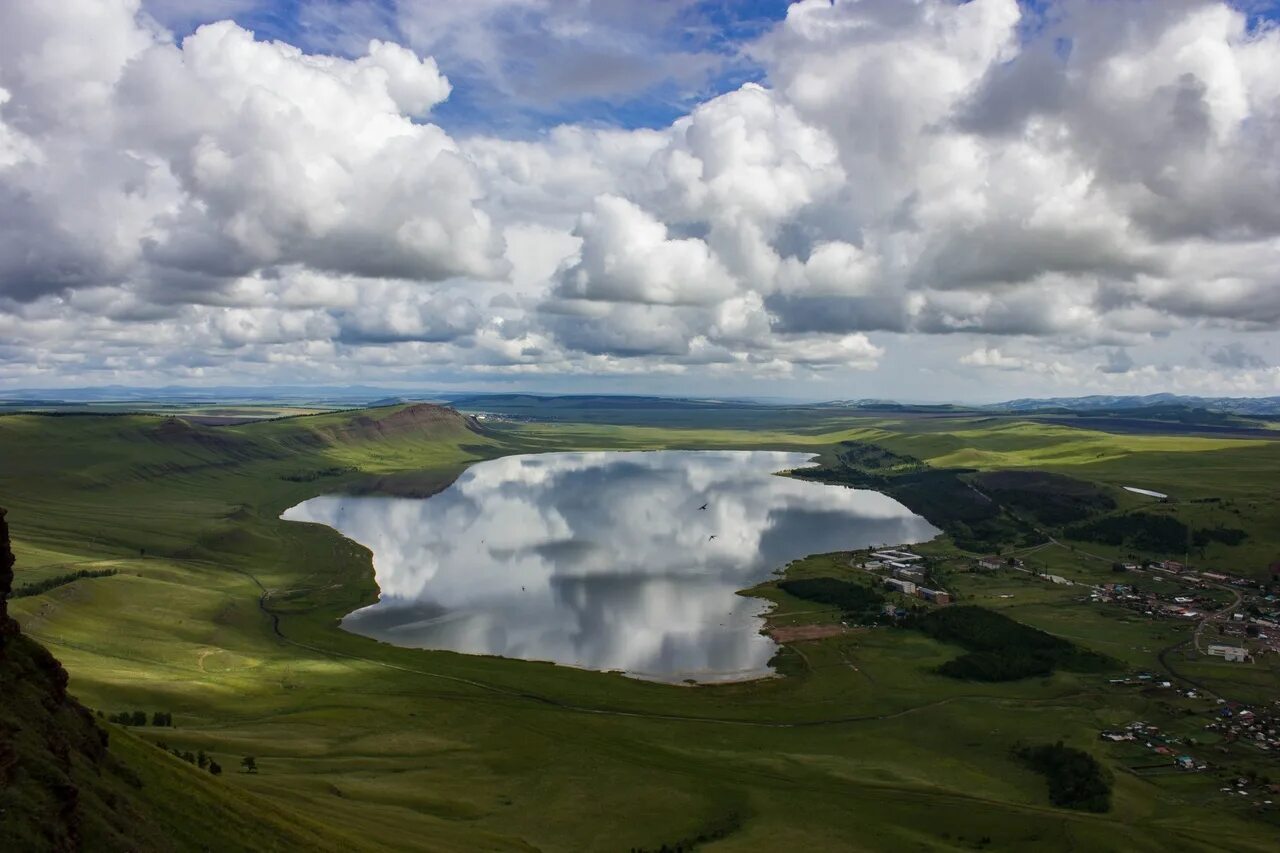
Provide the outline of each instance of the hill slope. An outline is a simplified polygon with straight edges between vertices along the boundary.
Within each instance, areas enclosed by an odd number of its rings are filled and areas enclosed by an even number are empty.
[[[67,693],[68,673],[45,648],[23,635],[6,611],[14,564],[4,509],[0,508],[0,849],[31,851],[132,851],[198,849],[237,850],[332,848],[339,845],[308,829],[305,820],[259,804],[241,792],[226,787],[210,776],[115,729],[115,743],[93,714]]]

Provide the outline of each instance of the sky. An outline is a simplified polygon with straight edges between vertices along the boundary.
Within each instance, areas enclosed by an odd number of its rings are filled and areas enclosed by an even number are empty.
[[[0,4],[0,389],[111,385],[379,384],[401,388],[972,401],[1093,394],[1280,395],[1280,2],[1200,0],[652,0],[68,0]]]

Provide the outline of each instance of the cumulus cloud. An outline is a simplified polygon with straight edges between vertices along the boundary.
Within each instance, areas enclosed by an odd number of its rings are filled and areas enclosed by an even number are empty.
[[[665,225],[629,200],[605,194],[597,199],[592,210],[583,214],[574,233],[582,242],[579,259],[561,272],[556,293],[563,298],[658,304],[701,304],[717,302],[732,294],[734,285],[725,269],[702,240],[690,238],[672,239]]]
[[[6,7],[0,29],[9,34],[0,79],[5,89],[3,174],[5,238],[0,247],[0,291],[21,298],[92,284],[145,281],[156,287],[212,288],[224,279],[280,264],[303,264],[320,270],[431,280],[455,275],[498,276],[505,270],[500,237],[475,202],[482,192],[466,159],[442,129],[413,120],[449,94],[449,85],[432,62],[396,45],[373,41],[357,60],[310,56],[287,44],[262,42],[230,21],[203,26],[179,45],[146,28],[133,1],[115,0],[78,7],[19,4]]]
[[[546,372],[550,374],[813,375],[896,369],[895,351],[938,352],[936,369],[1028,375],[1043,383],[1246,382],[1263,389],[1277,378],[1263,356],[1233,340],[1244,329],[1271,343],[1280,325],[1280,31],[1219,0],[1119,3],[1058,0],[1031,24],[1017,0],[800,0],[768,31],[728,51],[758,64],[759,80],[701,100],[665,128],[629,130],[571,121],[513,140],[501,122],[463,136],[445,120],[454,70],[536,110],[590,98],[624,99],[676,78],[692,92],[706,81],[702,47],[671,47],[666,34],[692,11],[683,4],[583,4],[580,17],[543,0],[401,5],[326,52],[260,38],[230,20],[206,24],[178,40],[133,0],[75,0],[66,4],[16,3],[0,7],[0,314],[6,331],[3,376],[101,371],[228,372],[261,364],[321,377],[350,369]],[[169,0],[148,6],[164,22],[194,19],[190,4]],[[1204,375],[1138,365],[1207,363]],[[606,49],[624,60],[606,75],[597,60]]]

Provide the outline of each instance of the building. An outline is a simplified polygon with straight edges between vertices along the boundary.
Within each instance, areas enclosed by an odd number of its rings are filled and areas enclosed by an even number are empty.
[[[876,559],[901,563],[907,563],[921,561],[922,557],[913,553],[899,550],[888,549],[872,552],[871,556]]]
[[[944,605],[951,603],[951,597],[949,593],[943,590],[934,590],[921,587],[918,591],[921,598],[935,604]]]
[[[906,566],[894,568],[892,572],[893,577],[903,580],[911,581],[918,584],[924,580],[924,572],[919,569]]]
[[[1054,584],[1063,585],[1067,585],[1069,586],[1074,585],[1071,581],[1064,577],[1059,575],[1047,574],[1041,576]]]
[[[995,570],[1002,568],[1006,564],[1005,560],[996,555],[991,555],[979,559],[977,564],[980,569]]]
[[[914,582],[893,578],[885,580],[885,585],[890,588],[906,595],[915,595],[917,586]]]
[[[1248,654],[1245,648],[1225,645],[1210,644],[1207,651],[1209,655],[1221,657],[1228,661],[1235,662],[1244,662],[1248,660]]]

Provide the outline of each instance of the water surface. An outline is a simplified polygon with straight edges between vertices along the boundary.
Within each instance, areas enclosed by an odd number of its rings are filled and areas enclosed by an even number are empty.
[[[773,472],[807,465],[808,454],[748,451],[554,453],[509,457],[475,464],[444,492],[426,499],[334,495],[314,498],[284,512],[285,519],[326,524],[371,549],[381,600],[344,618],[344,629],[401,646],[541,660],[665,681],[720,681],[763,676],[776,646],[760,632],[767,602],[734,594],[761,581],[792,560],[809,554],[927,540],[939,531],[886,495],[776,476]]]

